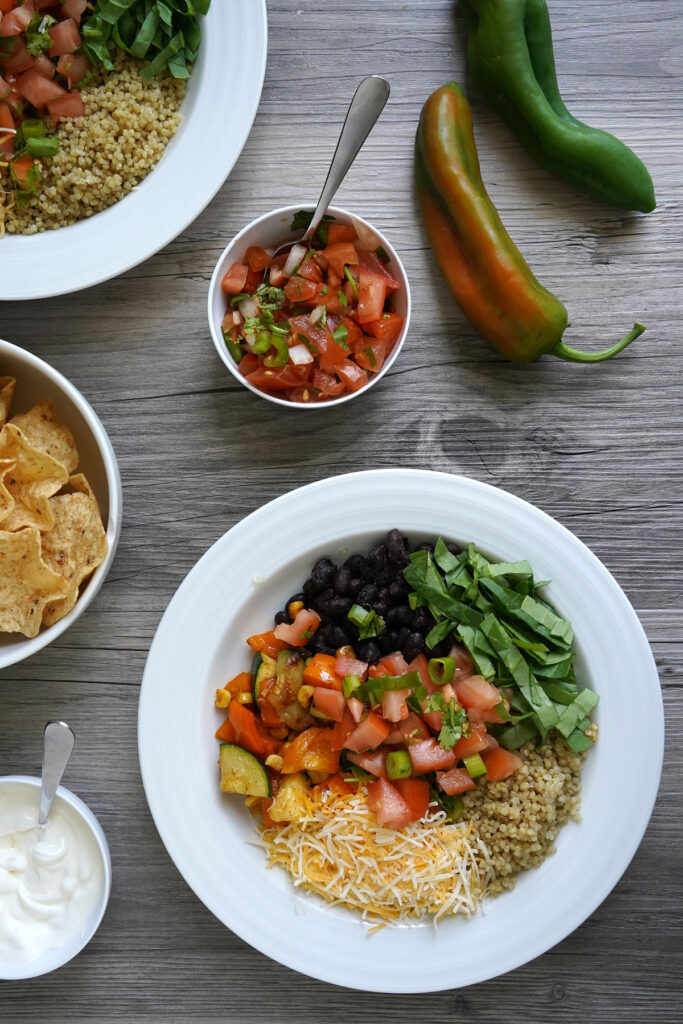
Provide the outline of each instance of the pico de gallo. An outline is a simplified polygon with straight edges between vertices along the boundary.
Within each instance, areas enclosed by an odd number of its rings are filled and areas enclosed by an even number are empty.
[[[249,246],[241,261],[233,263],[222,278],[222,290],[228,301],[222,328],[226,347],[246,379],[260,391],[297,403],[321,403],[364,388],[380,370],[400,337],[405,319],[393,310],[393,298],[401,284],[388,267],[389,256],[365,225],[344,223],[327,216],[315,234],[309,248],[296,244],[279,255],[258,246]],[[311,214],[301,210],[292,223],[292,230],[306,230]]]

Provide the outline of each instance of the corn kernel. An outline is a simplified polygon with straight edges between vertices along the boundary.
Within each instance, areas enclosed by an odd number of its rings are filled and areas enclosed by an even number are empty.
[[[355,658],[355,653],[353,649],[350,645],[345,645],[341,647],[336,651],[336,657],[346,657]]]
[[[305,708],[309,706],[313,695],[314,688],[307,684],[303,684],[299,689],[297,693],[297,700],[301,706]]]
[[[237,701],[242,704],[251,704],[253,701],[253,694],[249,691],[243,691],[238,694],[236,698]]]
[[[216,691],[215,707],[220,709],[224,709],[228,708],[231,702],[231,694],[226,690],[219,687]]]
[[[298,612],[302,610],[304,606],[303,602],[299,600],[291,602],[288,606],[288,613],[290,617],[295,618]]]
[[[267,757],[265,762],[266,766],[267,766],[279,772],[282,768],[284,762],[282,757],[276,754],[272,754]]]

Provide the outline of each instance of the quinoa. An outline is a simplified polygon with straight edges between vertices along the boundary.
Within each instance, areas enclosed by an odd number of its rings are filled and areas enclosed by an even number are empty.
[[[581,775],[584,755],[574,753],[559,735],[555,735],[538,749],[530,742],[517,751],[524,764],[507,780],[495,783],[483,782],[475,789],[463,794],[464,816],[488,850],[495,876],[488,888],[488,894],[494,896],[514,886],[518,872],[539,866],[547,856],[555,852],[553,844],[562,827],[572,818],[579,823]]]
[[[147,82],[140,78],[139,71],[144,64],[119,53],[113,56],[115,71],[101,76],[82,92],[87,116],[61,123],[58,130],[60,146],[56,156],[44,164],[42,187],[24,208],[19,207],[12,192],[0,193],[0,229],[2,224],[4,199],[5,230],[9,233],[30,234],[66,226],[110,207],[121,199],[143,180],[158,163],[180,124],[179,109],[185,94],[185,82],[164,74]],[[48,132],[55,130],[48,120]]]

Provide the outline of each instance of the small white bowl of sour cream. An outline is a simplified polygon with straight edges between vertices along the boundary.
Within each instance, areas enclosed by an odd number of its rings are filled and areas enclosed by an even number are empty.
[[[111,859],[105,835],[96,817],[80,799],[63,787],[59,787],[47,824],[42,828],[37,824],[41,779],[17,775],[0,777],[0,980],[20,980],[40,976],[63,966],[83,949],[95,934],[105,913],[111,888]]]

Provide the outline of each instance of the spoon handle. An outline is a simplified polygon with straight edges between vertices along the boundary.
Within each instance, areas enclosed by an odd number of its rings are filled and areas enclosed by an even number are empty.
[[[368,76],[361,81],[350,104],[326,180],[311,223],[303,239],[310,239],[320,223],[332,199],[385,105],[390,93],[389,82],[378,76]]]
[[[71,729],[64,721],[49,721],[46,726],[44,732],[42,773],[39,815],[39,825],[45,825],[48,815],[74,744],[74,735]]]

